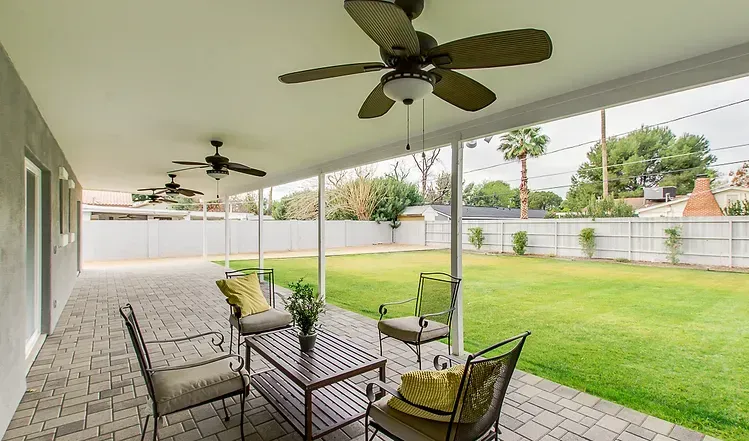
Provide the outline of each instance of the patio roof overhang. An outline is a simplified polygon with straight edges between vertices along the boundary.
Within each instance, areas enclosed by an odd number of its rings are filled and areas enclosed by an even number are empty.
[[[281,0],[270,2],[203,2],[178,0],[111,2],[84,0],[74,2],[9,0],[0,3],[0,39],[85,188],[125,191],[166,182],[166,171],[175,168],[170,160],[197,160],[211,153],[207,140],[216,135],[227,143],[221,152],[233,160],[269,171],[265,179],[233,175],[221,181],[222,193],[233,194],[405,154],[405,108],[398,104],[387,116],[374,120],[358,120],[357,110],[380,76],[368,74],[299,85],[282,85],[276,76],[289,71],[341,63],[379,60],[377,48],[346,14],[340,1],[304,2]],[[426,102],[426,149],[446,145],[458,138],[467,139],[743,75],[749,71],[748,15],[743,1],[733,0],[707,2],[657,1],[603,2],[592,0],[569,2],[471,0],[467,1],[427,0],[425,12],[415,22],[415,28],[429,32],[441,42],[502,29],[533,27],[547,30],[554,42],[554,57],[538,65],[467,72],[496,92],[499,100],[479,113],[462,112],[430,95]],[[212,194],[216,184],[199,170],[180,175],[182,185]],[[412,133],[421,133],[421,118],[413,118]]]

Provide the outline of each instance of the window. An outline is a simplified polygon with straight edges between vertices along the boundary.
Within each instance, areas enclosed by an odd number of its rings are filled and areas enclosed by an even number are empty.
[[[58,192],[59,220],[60,246],[64,246],[67,245],[69,237],[66,233],[69,231],[69,191],[68,173],[64,167],[59,168]]]
[[[76,232],[78,214],[77,212],[76,205],[75,188],[76,186],[74,180],[68,180],[68,186],[69,188],[67,193],[68,195],[68,231],[71,235],[71,241],[74,241]]]

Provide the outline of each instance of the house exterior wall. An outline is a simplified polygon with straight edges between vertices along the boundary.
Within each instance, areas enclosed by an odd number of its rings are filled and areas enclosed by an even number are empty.
[[[0,45],[0,159],[0,273],[0,377],[0,438],[5,431],[12,416],[26,389],[25,321],[26,316],[25,247],[25,158],[30,158],[42,171],[42,334],[53,330],[73,287],[77,273],[78,239],[66,245],[60,232],[59,209],[59,185],[60,167],[65,167],[69,178],[76,183],[72,208],[81,200],[81,188],[63,153],[4,49]],[[76,223],[78,217],[74,214],[72,230],[78,238]]]
[[[639,212],[639,217],[683,217],[683,212],[686,206],[687,200],[686,198],[678,202],[668,205],[657,206],[645,211]]]

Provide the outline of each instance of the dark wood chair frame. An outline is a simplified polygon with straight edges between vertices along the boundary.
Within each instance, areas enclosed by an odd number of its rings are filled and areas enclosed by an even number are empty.
[[[478,361],[486,361],[511,355],[510,365],[511,371],[508,380],[502,384],[502,388],[499,392],[499,404],[496,410],[496,417],[493,423],[493,427],[489,427],[485,433],[476,439],[487,440],[493,439],[499,441],[500,430],[499,421],[501,409],[511,376],[514,370],[526,339],[531,334],[530,330],[507,339],[476,353],[469,355],[465,361],[451,355],[436,355],[433,361],[435,370],[443,370],[454,364],[466,364],[461,380],[457,396],[465,396],[463,389],[468,386],[467,382],[470,374],[470,366]],[[410,402],[399,393],[398,389],[382,381],[373,380],[367,384],[366,392],[369,403],[365,418],[365,441],[372,441],[379,431],[395,440],[404,441],[381,427],[369,417],[372,404],[381,398],[383,393],[389,394],[417,408],[437,415],[450,416],[445,441],[451,441],[456,435],[458,422],[462,408],[461,403],[456,399],[452,412],[446,412]],[[519,340],[512,350],[484,360],[482,356],[503,346]],[[370,439],[369,435],[369,425],[375,428]],[[441,363],[443,357],[446,361]]]
[[[141,372],[144,379],[152,406],[154,422],[153,441],[157,440],[158,434],[158,419],[163,416],[180,411],[189,409],[222,399],[226,422],[230,419],[226,405],[226,398],[240,395],[240,429],[241,439],[244,439],[244,432],[243,421],[245,406],[245,400],[249,392],[249,382],[243,373],[245,363],[243,358],[237,354],[225,354],[205,360],[174,366],[152,367],[150,356],[146,346],[150,344],[168,343],[186,341],[208,336],[212,336],[211,343],[223,350],[224,337],[221,333],[214,331],[184,337],[162,340],[144,341],[136,316],[130,303],[120,308],[120,314],[125,322],[129,334],[134,347]],[[235,367],[230,361],[230,367],[232,371],[239,373],[243,384],[242,391],[234,392],[202,402],[174,412],[160,414],[157,407],[153,385],[152,375],[157,372],[185,369],[204,365],[228,358],[236,359],[238,363]],[[141,441],[145,438],[148,421],[151,416],[149,413],[146,417],[142,430]]]
[[[265,280],[269,285],[269,304],[271,308],[275,308],[276,302],[274,270],[269,268],[260,268],[252,267],[228,271],[226,270],[225,275],[227,279],[246,276],[253,273],[257,275],[260,280]],[[240,321],[241,315],[239,308],[229,304],[230,314],[236,318],[237,322],[237,338],[236,343],[237,353],[239,353],[241,345],[245,344],[242,337],[260,334],[256,333],[243,332]],[[233,353],[232,349],[234,342],[234,326],[230,324],[230,334],[229,353]],[[271,328],[263,330],[262,333],[286,328],[293,325]]]
[[[448,354],[451,354],[451,338],[452,318],[454,311],[461,279],[443,272],[424,272],[420,274],[419,285],[417,296],[406,300],[386,303],[380,305],[379,309],[380,317],[380,322],[388,312],[387,306],[403,304],[415,301],[414,316],[419,317],[419,325],[421,329],[418,334],[416,342],[412,342],[402,341],[416,354],[420,370],[422,368],[421,355],[421,345],[447,337]],[[426,314],[421,314],[422,299],[424,284],[424,280],[432,280],[451,284],[451,303],[450,308],[444,311]],[[448,316],[447,322],[448,332],[446,336],[441,336],[425,340],[422,340],[422,333],[429,325],[429,319],[433,317],[442,316],[443,314]],[[380,355],[383,355],[383,350],[382,341],[387,338],[394,338],[383,334],[378,329],[379,337]]]

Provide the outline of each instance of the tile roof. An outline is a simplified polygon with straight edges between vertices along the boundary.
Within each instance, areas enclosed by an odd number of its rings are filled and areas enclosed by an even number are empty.
[[[92,190],[83,190],[83,204],[103,206],[112,206],[129,207],[133,205],[132,195],[130,193]]]
[[[463,206],[463,210],[462,215],[464,219],[520,219],[520,209],[518,208],[490,207]],[[451,216],[451,205],[430,205],[433,209],[448,217]],[[534,210],[528,209],[528,218],[544,218],[546,214],[546,210]]]

